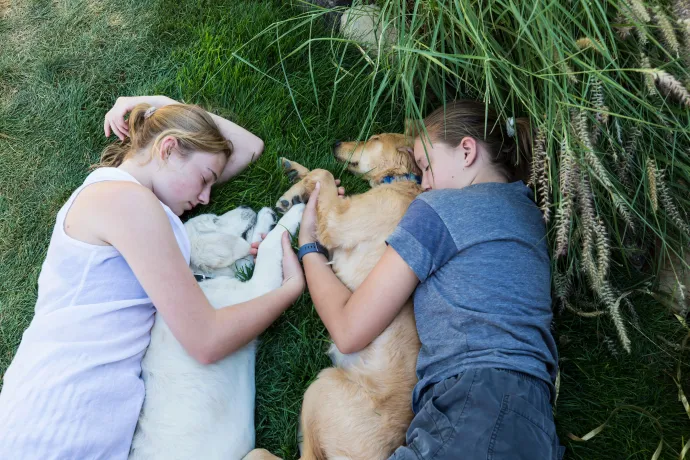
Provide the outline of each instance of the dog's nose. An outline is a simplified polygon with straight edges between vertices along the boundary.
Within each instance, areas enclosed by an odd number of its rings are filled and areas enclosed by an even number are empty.
[[[332,152],[335,156],[336,152],[336,149],[341,145],[341,141],[335,141],[335,142],[332,149]]]

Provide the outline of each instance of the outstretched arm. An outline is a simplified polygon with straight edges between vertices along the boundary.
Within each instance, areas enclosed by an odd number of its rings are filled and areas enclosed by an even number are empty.
[[[190,355],[203,364],[216,362],[250,342],[268,327],[302,292],[304,285],[302,270],[290,245],[287,232],[282,235],[284,285],[260,297],[228,307],[214,309],[195,280],[180,250],[167,216],[156,196],[147,188],[128,182],[107,181],[88,188],[88,193],[80,196],[84,212],[93,217],[84,224],[86,230],[104,243],[114,246],[123,256],[158,311],[164,319],[175,337]]]

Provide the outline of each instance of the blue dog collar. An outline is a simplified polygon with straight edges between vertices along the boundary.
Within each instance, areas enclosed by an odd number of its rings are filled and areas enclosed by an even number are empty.
[[[401,175],[397,175],[385,176],[381,181],[382,184],[388,184],[401,181],[413,181],[417,183],[417,184],[421,184],[421,177],[417,175],[412,173]]]

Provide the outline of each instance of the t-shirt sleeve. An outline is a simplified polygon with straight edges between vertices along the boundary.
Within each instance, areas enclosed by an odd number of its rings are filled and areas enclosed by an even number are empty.
[[[386,240],[387,244],[395,250],[411,268],[422,283],[457,253],[457,247],[445,224],[434,209],[424,201],[416,199],[411,204],[403,218],[394,231]]]

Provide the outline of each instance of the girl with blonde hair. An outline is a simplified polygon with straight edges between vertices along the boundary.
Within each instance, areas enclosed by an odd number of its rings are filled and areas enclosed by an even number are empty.
[[[259,138],[231,122],[193,105],[180,104],[164,96],[120,98],[104,118],[105,135],[114,134],[124,142],[106,147],[98,166],[60,209],[39,279],[35,314],[5,375],[0,401],[0,458],[42,459],[127,459],[144,396],[144,386],[140,376],[142,358],[148,345],[155,312],[160,313],[179,342],[192,357],[203,363],[212,363],[243,347],[269,326],[302,292],[305,280],[285,233],[283,244],[284,285],[262,297],[228,308],[212,309],[189,268],[190,244],[179,216],[197,205],[209,203],[211,186],[238,173],[261,154],[264,145]]]

